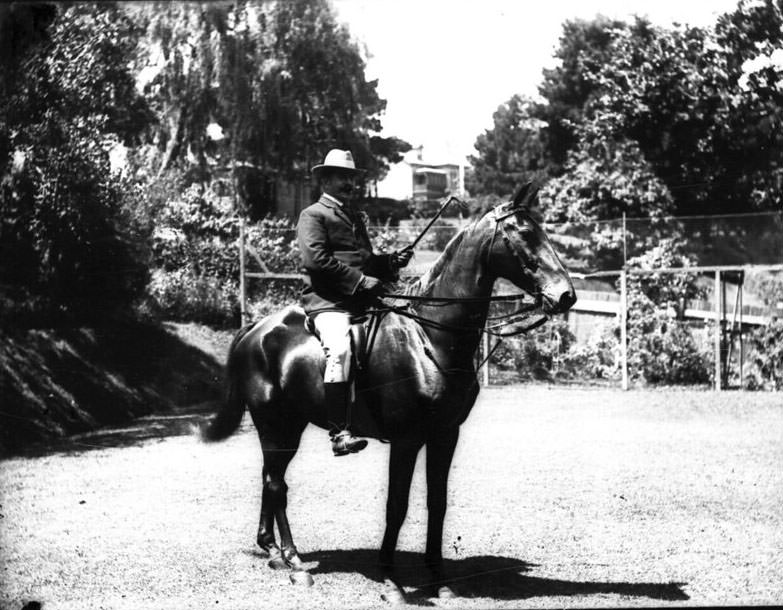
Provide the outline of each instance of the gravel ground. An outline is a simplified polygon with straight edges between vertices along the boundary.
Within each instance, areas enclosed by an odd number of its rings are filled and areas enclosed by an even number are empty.
[[[522,386],[484,390],[462,434],[452,472],[449,509],[444,534],[446,563],[461,599],[433,601],[419,585],[426,517],[422,463],[417,469],[409,514],[400,539],[403,584],[411,604],[457,608],[601,607],[769,604],[783,603],[783,400],[780,395],[680,391],[630,392]],[[384,608],[374,563],[383,528],[388,447],[376,442],[359,455],[333,459],[324,431],[309,428],[289,472],[289,513],[296,541],[316,581],[312,588],[291,585],[287,573],[271,571],[254,547],[260,492],[260,447],[247,422],[236,436],[218,445],[204,445],[191,436],[167,435],[191,421],[185,416],[173,426],[150,420],[111,436],[82,437],[66,451],[0,461],[0,608],[17,610],[33,599],[49,609],[230,608]],[[108,443],[124,438],[123,446],[85,448]]]

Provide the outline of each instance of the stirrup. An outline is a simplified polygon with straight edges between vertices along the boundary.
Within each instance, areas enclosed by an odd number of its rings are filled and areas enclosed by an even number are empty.
[[[332,449],[335,456],[340,456],[347,455],[351,453],[356,453],[362,450],[367,446],[368,442],[367,440],[354,437],[350,431],[345,428],[331,437]]]

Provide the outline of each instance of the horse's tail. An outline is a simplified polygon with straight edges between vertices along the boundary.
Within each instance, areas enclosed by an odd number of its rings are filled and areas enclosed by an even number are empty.
[[[214,442],[224,440],[230,436],[238,429],[244,414],[245,404],[238,387],[238,377],[235,370],[236,366],[235,348],[241,339],[253,328],[254,324],[252,323],[241,328],[234,337],[228,351],[225,382],[225,398],[219,410],[206,426],[201,427],[201,439],[207,442]]]

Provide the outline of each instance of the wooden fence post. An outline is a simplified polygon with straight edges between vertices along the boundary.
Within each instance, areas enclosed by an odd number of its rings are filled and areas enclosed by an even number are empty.
[[[483,358],[485,358],[485,362],[483,368],[483,385],[487,388],[490,384],[490,361],[488,357],[489,352],[490,348],[489,335],[484,332],[482,340]]]
[[[622,389],[625,391],[629,389],[628,368],[628,358],[627,319],[628,305],[627,282],[627,270],[623,269],[620,274],[620,287],[621,289],[619,310],[620,330],[621,354]]]
[[[239,297],[240,303],[240,327],[246,323],[247,312],[246,311],[246,279],[245,256],[245,219],[243,214],[240,218],[239,237],[239,256],[240,276],[239,281],[240,293]]]
[[[715,359],[714,376],[714,389],[721,392],[721,378],[722,374],[721,365],[721,349],[722,345],[721,320],[722,315],[721,272],[717,268],[715,272],[714,289],[715,334],[714,343],[714,355]]]

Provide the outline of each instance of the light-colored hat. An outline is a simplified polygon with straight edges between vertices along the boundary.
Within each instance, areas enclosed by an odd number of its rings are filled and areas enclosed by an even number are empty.
[[[316,173],[322,170],[329,168],[345,170],[356,172],[363,171],[356,168],[352,154],[349,150],[331,149],[327,154],[322,164],[316,165],[311,168],[312,173]]]

